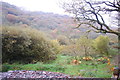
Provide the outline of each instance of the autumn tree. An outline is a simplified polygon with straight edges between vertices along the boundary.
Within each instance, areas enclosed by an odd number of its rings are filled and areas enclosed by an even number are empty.
[[[120,23],[120,16],[119,18],[120,14],[120,0],[101,0],[103,1],[97,0],[72,0],[69,2],[64,2],[63,4],[63,8],[68,12],[74,16],[76,21],[78,22],[78,27],[82,26],[83,25],[87,26],[88,27],[93,28],[91,29],[99,33],[106,33],[104,34],[109,33],[114,34],[118,36],[118,44],[120,48],[120,27],[119,29]],[[118,59],[118,65],[120,68],[120,52],[119,50]],[[118,30],[114,30],[115,27],[114,26],[118,27]],[[110,20],[111,20],[111,22],[107,21]],[[108,16],[109,15],[111,16]],[[107,16],[109,17],[106,17]],[[108,24],[109,23],[111,24]]]
[[[18,16],[16,16],[12,14],[8,14],[6,17],[8,21],[15,23],[18,23],[19,21],[19,20]]]

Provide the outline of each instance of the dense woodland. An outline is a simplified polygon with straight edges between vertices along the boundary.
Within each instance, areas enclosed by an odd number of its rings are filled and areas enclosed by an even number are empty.
[[[106,34],[102,34],[94,32],[95,31],[90,32],[88,31],[92,28],[83,27],[87,25],[85,25],[80,27],[81,28],[76,28],[76,27],[78,23],[74,21],[74,18],[67,15],[60,15],[52,13],[38,12],[32,12],[23,10],[20,8],[5,2],[0,2],[2,5],[0,8],[2,10],[2,14],[0,15],[0,19],[2,19],[2,28],[0,28],[0,31],[2,31],[2,44],[3,42],[2,48],[3,52],[2,53],[4,68],[3,66],[3,71],[7,71],[13,68],[6,68],[10,65],[6,65],[9,64],[17,63],[22,64],[35,64],[39,62],[43,62],[42,65],[47,62],[48,63],[51,61],[57,60],[55,63],[59,65],[63,66],[60,59],[65,59],[66,63],[64,64],[70,65],[70,64],[74,65],[78,65],[85,61],[90,61],[92,61],[90,65],[96,65],[96,63],[94,64],[92,60],[98,61],[102,61],[98,64],[104,65],[103,68],[105,65],[103,64],[110,64],[114,65],[106,68],[111,68],[116,65],[116,64],[113,59],[117,52],[117,44],[118,40],[116,35]],[[82,76],[85,76],[92,77],[88,74],[84,74],[83,72]],[[68,56],[65,58],[60,58],[60,55],[64,56]],[[61,72],[69,74],[68,73],[68,72],[60,71]],[[91,62],[85,63],[84,65],[89,65],[87,64]],[[71,75],[79,75],[76,73]],[[14,69],[21,69],[18,67]],[[118,28],[112,28],[116,30]],[[108,57],[104,59],[102,57]],[[111,61],[110,63],[109,61],[109,57]],[[92,74],[92,76],[95,76],[95,75]],[[67,57],[69,56],[73,56],[71,57]],[[111,73],[110,71],[107,72]],[[110,77],[110,74],[109,76],[106,77]],[[97,77],[101,77],[99,76],[97,76]],[[22,68],[25,69],[27,68]],[[40,70],[42,69],[37,69]]]

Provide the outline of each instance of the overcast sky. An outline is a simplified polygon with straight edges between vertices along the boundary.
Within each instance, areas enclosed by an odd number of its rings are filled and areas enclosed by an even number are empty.
[[[59,14],[65,14],[64,10],[61,8],[60,9],[60,4],[59,3],[64,0],[2,0],[0,1],[11,3],[9,4],[13,4],[26,10],[35,11],[51,12]]]

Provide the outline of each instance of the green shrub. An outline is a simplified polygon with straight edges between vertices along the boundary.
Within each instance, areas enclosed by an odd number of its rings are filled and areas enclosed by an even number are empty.
[[[35,29],[29,28],[7,27],[3,27],[2,30],[2,58],[3,63],[7,62],[8,63],[20,62],[25,63],[37,62],[38,61],[46,62],[50,60],[55,58],[54,52],[52,48],[52,45],[51,45],[49,40],[47,39],[43,33]]]
[[[103,36],[101,35],[95,39],[94,42],[93,46],[97,51],[99,53],[103,55],[108,55],[109,51],[108,53],[109,49],[109,38],[107,36]]]

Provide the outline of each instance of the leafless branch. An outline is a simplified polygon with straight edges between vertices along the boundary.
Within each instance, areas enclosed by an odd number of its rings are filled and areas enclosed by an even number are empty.
[[[102,1],[90,2],[86,0],[81,0],[81,2],[79,2],[83,4],[79,4],[78,1],[76,4],[74,1],[74,4],[70,4],[67,10],[75,15],[76,22],[77,21],[81,23],[75,28],[77,28],[84,24],[87,25],[88,25],[97,30],[99,31],[97,32],[109,33],[116,34],[116,35],[120,34],[120,32],[116,31],[115,31],[107,25],[103,16],[103,15],[100,13],[105,11],[108,12],[114,12],[112,11],[120,12],[120,0],[114,0],[113,2],[111,1]],[[100,4],[101,5],[104,4],[104,8],[103,5],[101,8]],[[97,26],[93,25],[96,24],[97,24]]]

